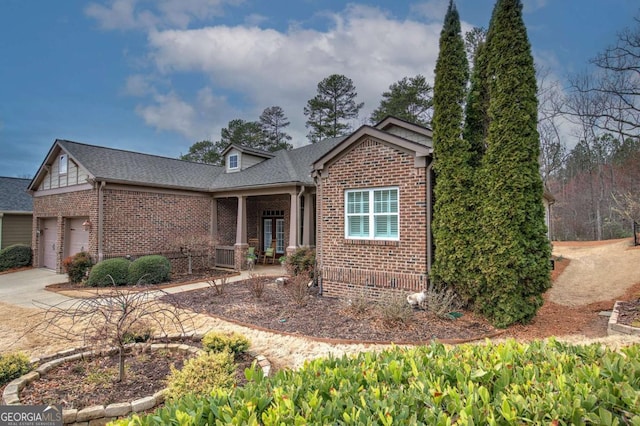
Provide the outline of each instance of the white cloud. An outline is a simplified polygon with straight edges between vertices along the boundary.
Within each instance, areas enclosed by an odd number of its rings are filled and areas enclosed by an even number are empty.
[[[192,22],[205,20],[224,15],[224,5],[235,5],[240,3],[244,0],[109,0],[106,5],[102,3],[90,3],[85,9],[85,14],[95,19],[103,29],[111,30],[115,29],[124,30],[160,28],[187,28]]]
[[[547,0],[524,0],[523,3],[523,9],[524,13],[530,13],[543,8],[547,5]]]
[[[264,108],[273,105],[281,105],[291,121],[290,133],[302,143],[307,132],[304,126],[305,118],[302,111],[306,101],[315,95],[318,82],[332,73],[343,74],[352,79],[358,92],[358,100],[366,102],[360,121],[353,126],[361,125],[379,102],[381,93],[392,83],[406,76],[413,76],[420,73],[431,79],[438,50],[438,41],[441,23],[427,24],[412,20],[396,20],[378,8],[351,5],[343,13],[331,15],[333,24],[326,32],[293,26],[286,31],[243,26],[213,26],[199,29],[154,31],[149,32],[150,55],[158,72],[167,77],[176,74],[194,73],[207,75],[211,81],[210,95],[222,99],[220,93],[237,93],[244,103],[242,114],[235,117],[255,120]],[[173,117],[159,118],[162,113],[172,114],[176,99],[172,97],[156,97],[149,111],[151,118],[145,118],[149,124],[155,123],[159,126],[165,126]],[[174,128],[187,134],[180,120]],[[221,122],[219,115],[215,118],[219,127],[226,126],[227,122]],[[159,104],[164,102],[170,104],[164,110]],[[190,115],[192,122],[198,117]]]
[[[443,20],[450,0],[428,0],[420,3],[412,4],[410,8],[413,13],[423,17],[429,20],[434,20],[440,22]]]

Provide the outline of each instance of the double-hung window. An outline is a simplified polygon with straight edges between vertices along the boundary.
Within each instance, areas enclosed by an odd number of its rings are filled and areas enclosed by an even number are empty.
[[[238,164],[238,154],[233,154],[229,156],[229,169],[237,169],[239,165]]]
[[[398,188],[380,188],[382,189],[348,190],[345,194],[345,238],[352,239],[393,240],[399,240],[399,223]]]

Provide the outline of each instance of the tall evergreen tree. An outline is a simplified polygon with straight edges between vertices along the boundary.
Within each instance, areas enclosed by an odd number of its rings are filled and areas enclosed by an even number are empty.
[[[433,104],[433,89],[421,74],[411,78],[405,77],[401,80],[389,86],[389,91],[383,92],[380,104],[376,110],[374,110],[371,116],[371,122],[376,123],[390,115],[400,118],[409,122],[425,126],[430,126]]]
[[[482,272],[482,289],[475,301],[475,308],[499,327],[518,322],[525,323],[532,319],[543,302],[542,293],[550,287],[550,246],[547,239],[542,200],[543,190],[538,161],[540,151],[537,118],[536,77],[530,45],[522,16],[522,4],[520,0],[498,0],[494,8],[488,32],[486,47],[487,86],[489,95],[487,145],[478,181],[483,184],[481,213],[479,219],[483,231],[477,242],[479,262]]]
[[[344,135],[350,132],[351,128],[349,121],[358,117],[359,112],[365,103],[356,103],[357,93],[352,80],[343,75],[333,74],[321,81],[317,87],[318,94],[308,101],[303,113],[308,117],[306,126],[311,129],[308,136],[312,144],[327,137],[335,137]]]
[[[471,295],[468,268],[469,260],[473,254],[470,232],[475,221],[475,212],[469,208],[473,196],[474,170],[470,164],[471,150],[469,143],[462,138],[463,108],[468,77],[468,65],[461,31],[460,18],[454,3],[450,1],[440,36],[439,53],[435,68],[433,129],[434,149],[434,170],[436,174],[433,232],[435,247],[435,261],[431,272],[434,280],[442,284],[453,286],[464,299],[470,301]]]
[[[278,106],[272,106],[265,109],[260,116],[259,120],[263,131],[267,150],[272,152],[283,149],[290,150],[293,146],[288,142],[293,138],[283,130],[290,124],[290,122],[284,113],[284,110]]]

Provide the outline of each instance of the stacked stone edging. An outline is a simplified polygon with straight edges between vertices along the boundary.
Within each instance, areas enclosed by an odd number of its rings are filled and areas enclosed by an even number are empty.
[[[104,424],[117,418],[151,409],[164,402],[164,390],[160,390],[154,394],[129,402],[114,403],[106,406],[102,405],[87,407],[80,410],[76,409],[63,409],[63,424],[78,425],[91,425]],[[19,393],[30,383],[38,379],[52,369],[66,362],[103,355],[110,355],[118,351],[115,347],[107,351],[90,351],[85,347],[65,350],[58,353],[29,360],[33,364],[41,364],[34,370],[12,381],[5,387],[2,397],[2,403],[6,405],[20,405]],[[149,349],[154,350],[164,349],[173,350],[182,350],[196,354],[203,352],[202,349],[183,343],[168,343],[152,343]],[[263,356],[248,352],[256,361],[265,376],[269,376],[271,371],[271,363]],[[193,333],[186,335],[173,335],[162,338],[171,341],[175,341],[189,339],[193,341],[198,341],[202,339],[203,335]],[[133,348],[145,345],[140,343],[127,345],[127,348]]]
[[[621,301],[616,301],[611,315],[608,322],[607,335],[631,335],[640,336],[640,328],[622,324],[618,324],[619,310],[618,308]]]

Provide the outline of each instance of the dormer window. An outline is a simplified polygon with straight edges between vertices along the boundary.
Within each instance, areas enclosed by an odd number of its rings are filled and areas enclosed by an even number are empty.
[[[238,154],[232,154],[228,157],[229,159],[229,167],[228,165],[229,170],[233,170],[238,169],[239,166],[238,161]]]
[[[61,154],[59,158],[59,174],[67,174],[68,170],[68,156],[65,154]]]

